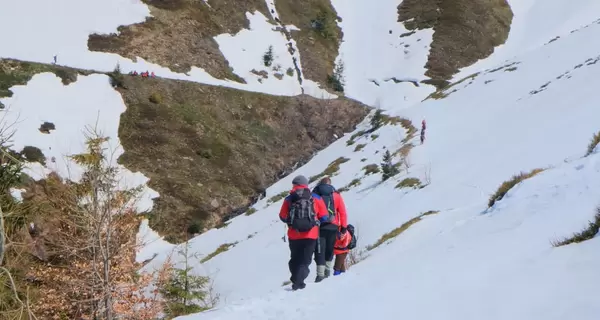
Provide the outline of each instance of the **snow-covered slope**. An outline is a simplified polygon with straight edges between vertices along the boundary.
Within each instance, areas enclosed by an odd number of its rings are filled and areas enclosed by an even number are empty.
[[[272,293],[255,297],[248,301],[239,301],[204,314],[185,316],[176,319],[324,319],[337,317],[342,311],[346,319],[395,319],[400,315],[404,318],[439,319],[596,319],[600,308],[597,303],[600,298],[597,288],[600,278],[597,271],[600,266],[600,238],[564,247],[552,248],[551,241],[580,230],[592,216],[600,200],[600,153],[561,166],[526,181],[510,192],[492,213],[483,214],[484,202],[475,202],[471,205],[443,211],[436,215],[429,216],[418,222],[390,243],[373,250],[371,256],[356,265],[345,275],[313,285],[300,292],[289,292],[273,285]],[[270,286],[272,274],[261,270],[240,267],[241,263],[237,265],[246,276],[255,274],[256,281]],[[260,259],[276,258],[274,254],[262,252],[273,251],[275,246],[285,247],[281,242],[266,246],[257,239],[254,248],[261,248]],[[375,212],[364,213],[371,215],[370,224],[379,224],[381,229],[390,228],[389,217],[380,218],[375,206]],[[237,258],[252,256],[251,243],[237,249]],[[285,255],[279,254],[280,268],[284,269]],[[234,255],[236,251],[224,253],[220,263],[225,264],[227,254]],[[360,230],[365,245],[367,233]],[[388,202],[386,207],[395,207]]]
[[[70,0],[53,3],[37,0],[27,0],[14,2],[2,0],[0,15],[0,37],[2,41],[0,48],[0,57],[47,63],[51,63],[56,55],[58,65],[108,72],[113,70],[118,63],[122,72],[151,70],[159,77],[192,81],[250,91],[281,95],[297,95],[304,92],[319,98],[336,98],[321,88],[319,84],[309,80],[300,85],[295,76],[285,76],[280,81],[271,74],[269,82],[249,72],[254,69],[258,71],[265,67],[260,64],[263,55],[270,45],[274,46],[276,55],[274,65],[282,66],[280,71],[284,76],[288,68],[293,68],[292,57],[287,51],[287,40],[284,34],[268,21],[264,15],[259,12],[246,13],[251,29],[244,29],[235,35],[225,34],[215,37],[225,57],[230,61],[235,73],[245,79],[247,84],[226,80],[216,79],[202,69],[195,67],[187,74],[177,73],[159,65],[150,63],[139,57],[136,62],[114,54],[88,51],[88,35],[94,33],[105,34],[116,33],[119,26],[139,23],[151,16],[147,6],[139,0],[131,1],[127,0],[89,1],[85,2]],[[299,54],[295,53],[296,58],[300,60]]]
[[[368,104],[379,105],[391,115],[406,119],[402,125],[390,123],[365,136],[357,133],[372,127],[367,118],[351,138],[350,133],[267,190],[267,197],[254,204],[255,213],[234,218],[226,227],[209,231],[191,240],[193,251],[207,256],[224,244],[233,244],[228,250],[195,267],[196,273],[211,275],[222,298],[217,310],[178,319],[297,319],[311,317],[322,319],[339,315],[340,309],[348,319],[378,318],[463,319],[596,319],[600,313],[598,237],[582,243],[556,248],[551,243],[584,228],[600,203],[600,153],[583,158],[590,137],[600,130],[597,94],[600,53],[600,5],[595,1],[510,1],[516,18],[507,43],[488,58],[462,71],[451,88],[434,93],[432,87],[390,80],[423,80],[424,66],[433,31],[425,29],[402,39],[398,35],[407,32],[397,21],[396,8],[400,0],[350,2],[333,0],[345,36],[338,59],[345,67],[346,95]],[[115,55],[88,52],[84,40],[90,32],[113,32],[119,24],[140,22],[149,14],[137,1],[102,1],[119,7],[119,16],[95,2],[94,19],[77,19],[80,28],[59,26],[57,17],[48,17],[49,9],[32,0],[10,3],[10,10],[0,10],[0,56],[48,62],[58,52],[60,64],[109,71],[118,61],[125,71],[150,68],[161,76],[284,95],[298,94],[302,88],[291,77],[280,83],[271,78],[260,83],[251,72],[252,65],[240,51],[257,60],[272,41],[277,61],[286,70],[291,59],[281,47],[287,39],[255,30],[271,28],[261,13],[248,13],[252,30],[216,37],[236,73],[250,82],[245,85],[215,79],[195,67],[188,77],[142,61],[136,64]],[[277,217],[281,200],[269,200],[288,189],[294,175],[315,176],[342,156],[344,158],[332,180],[337,187],[352,185],[344,194],[351,221],[359,230],[359,249],[367,258],[354,266],[345,275],[313,285],[314,264],[306,291],[292,293],[284,291],[281,284],[288,279],[288,246],[282,240],[285,229]],[[69,113],[80,127],[89,121],[100,105],[88,104],[81,114],[68,110],[79,105],[77,85],[93,88],[111,109],[115,122],[124,105],[110,93],[105,75],[80,76],[77,82],[61,89],[55,76],[41,73],[25,87],[17,87],[13,98],[0,100],[7,106],[37,119],[26,125],[32,131],[45,117],[30,108],[42,102],[30,97],[35,94],[51,101],[57,94],[69,95],[59,103],[50,103],[47,113]],[[137,259],[144,260],[158,254],[149,267],[157,266],[174,248],[144,226],[141,234],[148,243]],[[489,210],[487,199],[512,174],[543,167],[546,171],[516,186]],[[402,172],[382,184],[380,173],[365,174],[364,166],[381,163],[385,150],[397,153],[393,161],[402,163]],[[365,252],[384,234],[431,209],[440,213],[426,216],[389,243]],[[31,27],[16,37],[11,30],[17,16],[27,16],[33,21],[46,21],[43,32]],[[64,139],[47,142],[58,155],[81,150],[80,140],[60,146]],[[410,122],[417,130],[424,117],[428,123],[425,145],[405,130]],[[406,178],[418,178],[423,188],[396,188]],[[23,133],[16,142],[21,146],[39,141]],[[116,122],[105,127],[116,138]],[[73,130],[60,137],[72,138]],[[67,8],[77,8],[70,0]],[[34,49],[31,43],[43,43]]]
[[[317,155],[313,160],[267,190],[267,197],[255,204],[256,214],[234,218],[226,228],[212,230],[191,240],[195,251],[207,255],[224,243],[236,243],[233,247],[197,267],[196,271],[213,276],[217,290],[225,298],[218,310],[178,319],[297,319],[309,317],[324,318],[336,316],[343,309],[345,318],[358,319],[369,317],[393,319],[399,314],[409,318],[430,319],[596,319],[600,309],[596,303],[600,298],[597,288],[600,259],[595,253],[600,247],[598,238],[556,249],[551,243],[582,230],[593,217],[600,202],[600,157],[597,153],[583,159],[589,140],[600,128],[596,91],[600,54],[600,40],[595,36],[600,30],[597,4],[590,1],[576,5],[554,2],[547,6],[539,2],[515,3],[515,10],[520,22],[514,26],[506,48],[459,75],[456,84],[420,103],[431,92],[406,90],[407,104],[399,98],[406,93],[394,86],[367,87],[369,79],[396,76],[390,67],[370,72],[369,63],[360,64],[360,39],[350,46],[352,37],[360,38],[351,20],[362,9],[335,3],[342,18],[346,41],[342,52],[349,75],[347,95],[369,100],[380,98],[381,105],[394,115],[411,120],[416,128],[425,117],[428,125],[425,144],[419,146],[418,137],[410,138],[414,145],[407,158],[409,166],[392,179],[382,183],[380,174],[364,175],[363,166],[380,163],[386,148],[393,152],[405,145],[406,130],[399,125],[387,125],[369,135],[353,139],[348,135]],[[304,292],[289,293],[283,290],[282,283],[289,277],[287,269],[288,249],[282,238],[284,227],[276,217],[281,201],[271,204],[268,199],[288,189],[295,174],[317,175],[338,157],[347,157],[332,181],[339,188],[359,178],[360,184],[343,193],[349,210],[350,220],[359,230],[361,249],[373,244],[384,234],[427,211],[440,210],[438,214],[425,217],[391,242],[368,252],[368,258],[352,267],[347,275],[308,286]],[[544,172],[518,185],[491,208],[487,208],[488,199],[501,183],[517,173],[545,167]],[[531,20],[549,21],[559,19],[559,10],[569,14],[555,24],[561,28],[538,32]],[[422,189],[394,188],[400,181],[411,176],[427,185]],[[417,77],[420,71],[407,71],[406,77]],[[550,35],[561,34],[560,38],[549,43]],[[369,129],[368,119],[357,131]]]

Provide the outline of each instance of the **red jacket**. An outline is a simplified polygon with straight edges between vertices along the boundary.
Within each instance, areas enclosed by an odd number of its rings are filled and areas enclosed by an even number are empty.
[[[350,243],[352,239],[352,237],[349,232],[345,232],[345,233],[340,236],[342,237],[336,237],[336,241],[334,245],[334,254],[337,255],[349,252],[349,249],[347,248]]]
[[[345,204],[343,199],[340,193],[333,188],[333,186],[326,184],[318,185],[313,189],[313,194],[322,195],[328,194],[332,194],[333,201],[333,205],[335,212],[334,219],[331,223],[339,227],[347,228],[347,213]],[[322,202],[327,210],[327,205],[324,198],[319,197],[320,201],[318,202]]]
[[[340,193],[336,191],[336,192],[333,193],[334,204],[335,210],[336,212],[334,221],[332,223],[338,226],[345,228],[347,227],[347,213],[344,201]]]
[[[315,225],[310,231],[306,232],[299,232],[293,229],[289,228],[287,233],[290,240],[309,239],[317,239],[319,235],[319,227]],[[318,220],[329,215],[326,207],[320,196],[313,193],[314,205],[314,209]],[[280,210],[279,216],[282,221],[287,221],[289,214],[290,200],[290,196],[287,196],[284,200]],[[292,188],[291,193],[298,189],[307,188],[309,187],[306,185],[297,185]]]

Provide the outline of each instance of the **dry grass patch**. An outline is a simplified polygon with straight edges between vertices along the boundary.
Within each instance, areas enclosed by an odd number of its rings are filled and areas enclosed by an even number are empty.
[[[438,89],[423,100],[424,101],[430,99],[437,99],[435,100],[443,99],[447,97],[451,94],[459,90],[455,88],[454,87],[466,81],[473,81],[480,73],[478,72],[473,74],[472,74],[461,79],[453,83]]]
[[[387,115],[383,113],[381,109],[377,109],[371,117],[370,122],[371,127],[368,129],[358,131],[351,136],[347,142],[347,146],[353,145],[356,140],[368,135],[371,134],[371,140],[374,140],[380,136],[372,133],[376,131],[385,125],[401,125],[408,130],[412,125],[409,120],[398,117],[392,116]],[[415,131],[417,129],[413,127]]]
[[[470,65],[479,60],[487,57],[493,53],[495,47],[504,43],[508,37],[513,16],[512,11],[506,0],[404,0],[398,7],[399,21],[404,23],[405,27],[410,30],[433,28],[434,33],[428,60],[425,66],[427,70],[426,75],[430,77],[439,90],[446,85],[451,78],[459,69]]]
[[[401,125],[406,131],[406,136],[402,141],[402,143],[406,143],[413,138],[414,138],[418,130],[412,123],[409,119],[401,118],[397,119]]]
[[[134,60],[138,56],[150,62],[165,66],[176,72],[188,72],[193,65],[202,68],[214,77],[222,79],[226,78],[241,82],[245,81],[234,74],[232,70],[213,37],[225,33],[234,34],[250,25],[244,13],[257,10],[270,19],[265,1],[259,0],[250,0],[240,1],[230,0],[208,1],[208,5],[204,1],[188,0],[142,0],[149,6],[152,17],[144,22],[118,28],[118,34],[101,35],[97,34],[90,35],[88,41],[88,48],[92,51],[97,51],[115,53]]]
[[[216,250],[205,257],[199,262],[204,263],[210,260],[216,256],[224,252],[228,251],[231,247],[236,245],[238,243],[237,242],[233,243],[226,243],[219,246]]]
[[[529,172],[522,172],[516,175],[514,175],[508,180],[502,183],[495,193],[491,196],[488,202],[488,208],[491,208],[496,202],[501,200],[505,196],[508,191],[519,183],[536,175],[544,171],[544,169],[537,168]]]
[[[579,243],[593,238],[599,233],[600,229],[600,207],[596,208],[596,213],[594,217],[594,221],[589,221],[588,225],[585,229],[580,232],[575,233],[570,237],[554,243],[552,245],[556,247],[562,246],[574,243]]]
[[[312,176],[309,178],[309,182],[311,183],[320,179],[326,176],[331,176],[336,175],[340,168],[340,165],[350,160],[349,158],[341,157],[340,157],[335,160],[331,162],[325,170],[319,174]]]
[[[403,158],[409,157],[408,156],[413,147],[414,149],[414,144],[410,143],[405,143],[392,155],[397,156],[399,155]]]
[[[399,189],[404,188],[412,188],[416,189],[422,187],[422,185],[421,181],[417,178],[405,178],[396,185],[395,188]]]
[[[357,178],[355,178],[349,183],[345,186],[339,189],[338,188],[338,192],[342,193],[347,191],[354,187],[355,187],[361,184],[361,180]]]
[[[364,172],[365,170],[365,175],[374,174],[376,174],[380,172],[380,169],[378,165],[376,164],[370,164],[363,167]]]
[[[61,78],[63,84],[66,85],[76,81],[78,74],[82,74],[86,75],[92,73],[89,71],[69,68],[53,65],[19,61],[10,59],[0,59],[0,97],[11,97],[12,93],[9,89],[16,85],[24,85],[36,74],[46,72],[51,72]]]
[[[327,108],[322,109],[322,100],[306,96],[284,97],[237,90],[223,87],[203,85],[198,83],[157,78],[153,79],[125,76],[123,81],[128,89],[119,88],[127,107],[121,118],[119,137],[125,151],[118,161],[130,169],[141,172],[150,178],[150,186],[160,194],[149,217],[151,227],[170,241],[181,241],[187,236],[185,230],[191,225],[196,225],[201,232],[244,212],[268,186],[288,174],[295,165],[305,163],[319,150],[323,149],[335,140],[335,136],[353,129],[369,112],[366,106],[347,99],[330,100]],[[154,92],[162,93],[162,103],[151,103],[148,98]]]
[[[283,191],[275,195],[268,199],[267,203],[275,203],[283,199],[289,195],[289,191]]]
[[[31,162],[37,162],[43,165],[46,165],[46,158],[42,151],[38,148],[33,146],[25,146],[20,153],[20,154],[26,161]]]
[[[354,150],[354,152],[357,152],[361,150],[365,147],[366,147],[366,144],[360,144],[356,146]]]
[[[258,211],[254,208],[250,208],[246,211],[245,215],[247,215],[248,216],[253,214],[257,212]]]
[[[401,234],[405,231],[411,226],[420,221],[421,221],[422,217],[439,213],[439,211],[427,211],[429,212],[423,213],[416,217],[411,219],[400,226],[400,227],[396,228],[389,232],[381,236],[377,242],[372,245],[367,246],[367,250],[371,251],[381,245],[393,239]]]
[[[600,143],[600,132],[597,132],[592,138],[589,145],[588,144],[587,150],[585,156],[588,156],[592,154],[596,148]]]

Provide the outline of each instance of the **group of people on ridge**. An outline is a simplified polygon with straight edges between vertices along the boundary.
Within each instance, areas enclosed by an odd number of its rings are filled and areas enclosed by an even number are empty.
[[[319,282],[333,274],[335,276],[346,272],[346,260],[349,250],[356,246],[356,239],[353,226],[347,223],[347,213],[343,199],[340,194],[331,184],[331,178],[324,177],[312,191],[308,188],[309,180],[300,174],[293,179],[291,192],[284,200],[279,215],[280,219],[288,226],[287,234],[289,239],[290,259],[288,264],[291,275],[292,290],[304,289],[306,285],[304,281],[309,275],[309,268],[313,255],[317,266],[317,274],[315,282]]]

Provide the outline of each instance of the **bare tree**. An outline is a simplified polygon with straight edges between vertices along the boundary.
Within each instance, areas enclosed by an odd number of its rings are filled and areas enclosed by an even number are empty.
[[[44,220],[42,228],[53,230],[42,236],[48,258],[46,263],[34,265],[29,275],[44,285],[39,290],[50,294],[42,294],[35,306],[35,312],[48,318],[61,314],[68,315],[70,319],[93,319],[104,320],[127,319],[155,319],[162,310],[162,300],[157,293],[148,295],[146,290],[159,275],[164,274],[171,266],[165,265],[159,271],[141,274],[142,264],[134,261],[138,247],[136,235],[143,217],[136,213],[136,203],[142,187],[125,190],[119,186],[119,170],[112,163],[107,145],[109,140],[95,129],[89,129],[86,135],[87,151],[69,157],[84,170],[81,179],[77,182],[62,179],[56,174],[49,175],[43,183],[36,184],[34,190],[27,194],[27,201]]]

